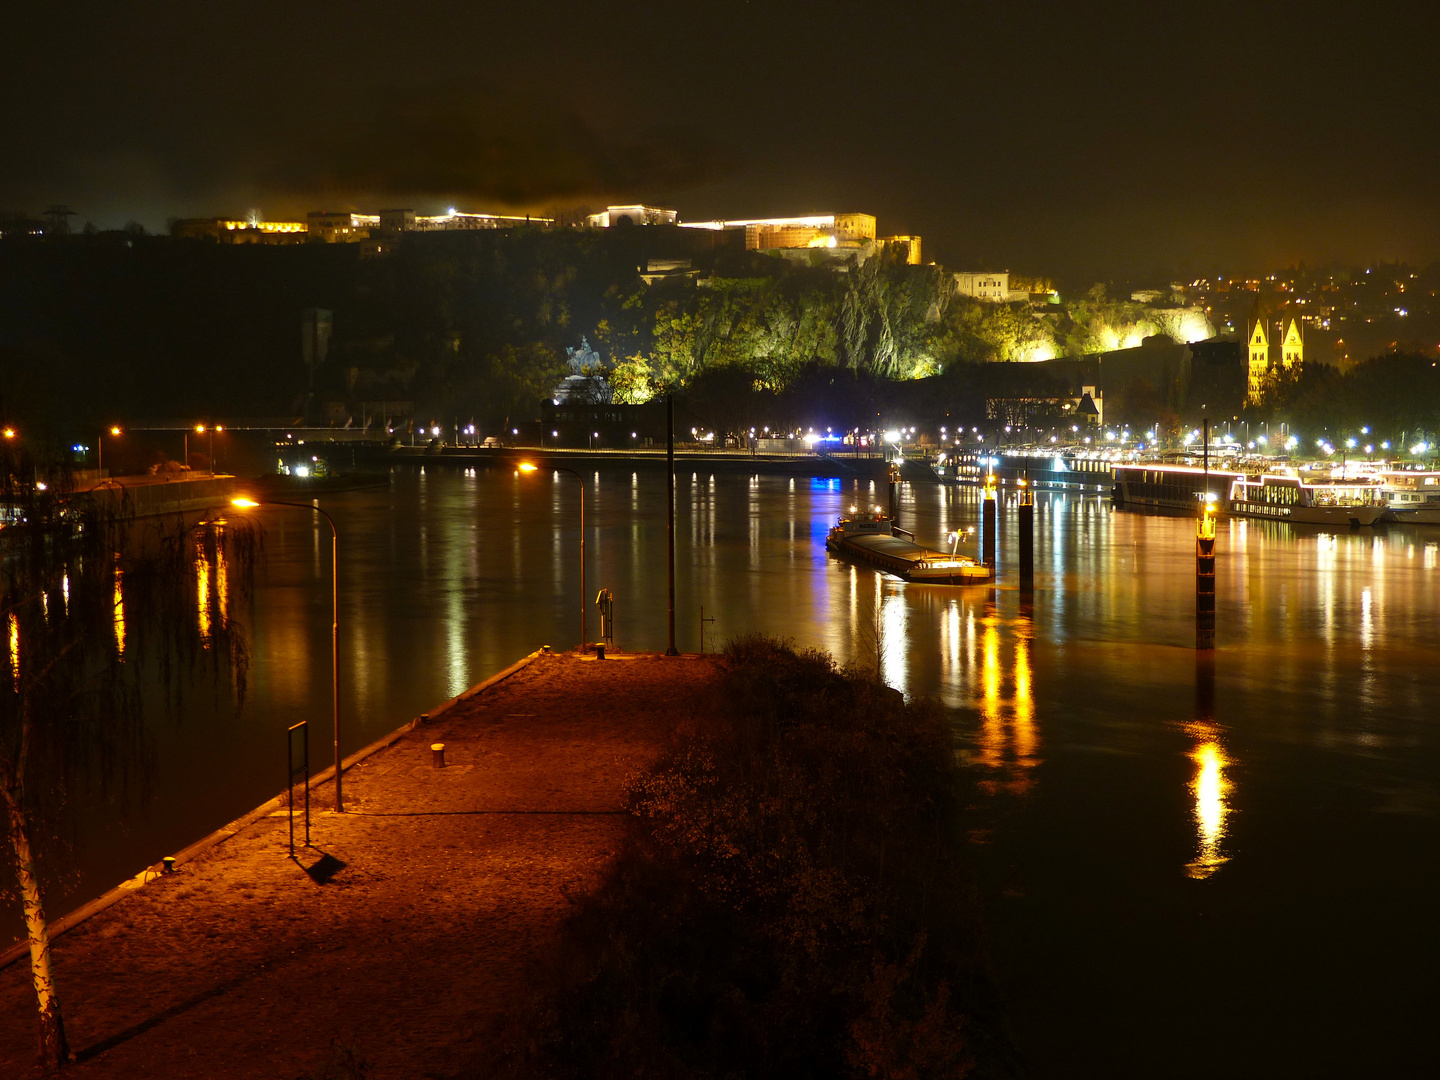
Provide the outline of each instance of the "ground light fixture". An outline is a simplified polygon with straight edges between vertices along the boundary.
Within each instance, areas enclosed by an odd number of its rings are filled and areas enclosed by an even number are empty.
[[[331,579],[332,623],[331,644],[332,678],[332,719],[335,777],[335,809],[337,813],[344,813],[342,782],[342,764],[340,744],[340,709],[338,651],[338,533],[333,518],[317,504],[265,500],[261,501],[247,496],[236,496],[230,500],[232,507],[243,510],[253,510],[263,505],[284,507],[308,510],[318,514],[326,520],[332,533],[332,570]]]
[[[581,489],[579,526],[580,530],[579,557],[580,561],[580,646],[582,653],[585,649],[588,635],[585,545],[585,486],[583,477],[576,471],[565,466],[551,465],[552,471],[570,473],[580,484]],[[526,461],[518,463],[517,470],[523,474],[532,474],[538,471],[538,466],[533,463]]]

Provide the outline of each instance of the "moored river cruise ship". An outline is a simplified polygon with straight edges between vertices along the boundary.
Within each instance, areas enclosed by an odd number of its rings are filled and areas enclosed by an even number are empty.
[[[1432,471],[1388,470],[1381,473],[1384,483],[1387,507],[1383,520],[1403,524],[1440,524],[1440,473]]]
[[[1289,467],[1268,472],[1242,472],[1232,466],[1207,471],[1191,466],[1152,463],[1116,466],[1115,505],[1128,508],[1167,508],[1193,512],[1201,500],[1213,503],[1222,514],[1298,523],[1340,526],[1372,526],[1386,513],[1385,488],[1379,477],[1344,478],[1308,477]]]

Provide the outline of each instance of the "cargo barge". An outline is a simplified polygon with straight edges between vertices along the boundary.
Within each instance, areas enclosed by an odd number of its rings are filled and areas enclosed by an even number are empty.
[[[912,534],[898,527],[891,518],[878,514],[868,517],[842,517],[827,535],[826,548],[832,553],[873,566],[908,582],[930,584],[962,585],[991,583],[994,578],[993,569],[967,556],[933,550],[916,543]]]

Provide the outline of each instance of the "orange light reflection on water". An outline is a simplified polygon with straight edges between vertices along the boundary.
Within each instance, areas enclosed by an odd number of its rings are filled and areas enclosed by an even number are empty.
[[[1201,739],[1190,755],[1196,767],[1190,787],[1194,800],[1193,814],[1197,831],[1197,855],[1186,867],[1187,874],[1194,879],[1204,879],[1215,873],[1228,859],[1222,847],[1226,832],[1226,820],[1230,812],[1228,798],[1234,786],[1226,777],[1224,769],[1231,764],[1210,725],[1191,725],[1191,734]]]
[[[196,565],[196,577],[198,624],[200,639],[204,648],[209,648],[211,636],[211,584],[210,580],[211,568],[202,541],[198,549]]]
[[[981,725],[978,742],[980,763],[1001,773],[1000,777],[986,784],[993,789],[1025,794],[1034,784],[1030,772],[1038,762],[1039,736],[1035,716],[1031,661],[1031,637],[1028,622],[1014,623],[1014,658],[1009,680],[1010,694],[1006,694],[1007,673],[1002,658],[1000,620],[993,615],[983,619],[980,651]]]
[[[113,624],[118,658],[123,661],[126,648],[126,632],[124,603],[122,585],[123,572],[117,568],[114,573],[113,604]]]
[[[197,538],[196,559],[196,593],[199,633],[203,647],[208,649],[212,642],[212,637],[217,627],[223,627],[228,619],[228,604],[229,596],[228,567],[224,545],[218,539],[214,546],[214,559],[212,563],[204,538]]]
[[[8,617],[8,658],[13,686],[17,694],[20,689],[20,636],[19,623],[15,614],[10,613]]]

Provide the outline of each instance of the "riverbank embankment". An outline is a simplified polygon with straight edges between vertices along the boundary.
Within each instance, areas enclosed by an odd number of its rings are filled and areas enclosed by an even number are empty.
[[[305,444],[306,451],[332,456],[340,466],[376,468],[403,463],[424,465],[439,462],[463,466],[506,467],[520,461],[574,468],[619,467],[646,469],[667,467],[669,458],[664,447],[609,448],[432,446],[393,446],[384,444],[314,440]],[[676,472],[789,475],[799,477],[847,478],[882,481],[888,478],[888,464],[882,454],[859,452],[761,452],[744,449],[726,449],[689,444],[676,450],[674,457]]]
[[[530,992],[528,977],[571,911],[569,897],[595,887],[633,826],[625,804],[627,778],[653,761],[718,677],[710,658],[638,656],[604,660],[541,654],[518,671],[410,729],[345,772],[346,814],[322,811],[334,798],[328,782],[313,790],[312,846],[293,861],[288,856],[288,812],[278,807],[242,820],[228,836],[75,926],[52,945],[77,1077],[316,1077],[353,1049],[373,1078],[452,1075],[475,1057],[479,1042]],[[33,1065],[35,1004],[26,961],[0,970],[0,1076],[26,1077]],[[431,765],[434,742],[445,743],[445,768]]]

